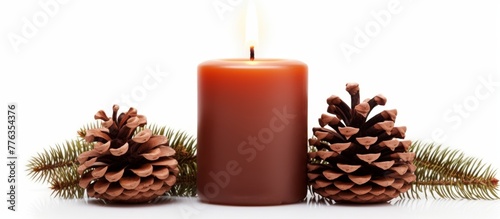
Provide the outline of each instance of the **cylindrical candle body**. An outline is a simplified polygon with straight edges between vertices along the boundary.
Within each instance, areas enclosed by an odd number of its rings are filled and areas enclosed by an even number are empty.
[[[306,196],[307,128],[307,66],[302,62],[290,60],[214,60],[201,63],[198,68],[198,147],[197,158],[198,168],[197,187],[199,196],[202,201],[210,203],[234,205],[274,205],[298,202]]]

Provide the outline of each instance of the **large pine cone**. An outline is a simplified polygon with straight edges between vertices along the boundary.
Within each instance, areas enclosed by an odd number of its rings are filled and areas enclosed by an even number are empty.
[[[310,162],[308,166],[308,177],[315,192],[339,202],[356,203],[376,203],[385,202],[397,197],[400,193],[405,192],[411,187],[410,183],[416,179],[414,172],[416,167],[412,164],[415,154],[407,151],[412,142],[408,140],[402,140],[405,136],[406,127],[394,127],[397,110],[386,110],[368,119],[367,118],[372,109],[378,105],[385,105],[386,101],[385,97],[379,95],[360,103],[358,83],[347,84],[346,89],[351,94],[351,108],[337,96],[332,96],[327,99],[329,114],[323,114],[319,120],[320,127],[313,128],[314,137],[308,141],[315,147],[314,152],[309,152]]]
[[[172,157],[176,151],[169,146],[167,137],[160,135],[152,135],[151,130],[143,128],[140,132],[136,133],[138,127],[143,127],[147,122],[145,117],[137,114],[136,109],[131,108],[126,112],[117,116],[118,106],[114,104],[112,118],[107,117],[104,111],[100,110],[94,115],[95,119],[103,120],[101,128],[88,130],[84,139],[88,142],[95,142],[93,149],[83,153],[78,156],[79,167],[78,172],[81,176],[79,185],[87,190],[88,196],[103,199],[109,201],[135,203],[146,202],[164,194],[174,185],[179,171],[177,160]]]

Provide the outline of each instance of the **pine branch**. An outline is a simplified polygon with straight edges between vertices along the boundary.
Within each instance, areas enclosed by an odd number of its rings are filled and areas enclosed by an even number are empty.
[[[432,144],[426,144],[419,142],[415,142],[409,150],[416,153],[416,157],[414,163],[417,167],[415,174],[418,178],[412,185],[412,189],[401,195],[402,197],[413,198],[430,197],[437,198],[460,199],[485,199],[487,200],[500,199],[498,192],[498,180],[494,177],[496,172],[490,165],[486,165],[479,159],[466,156],[457,150],[446,148]]]
[[[77,172],[78,164],[74,163],[76,164],[66,168],[60,168],[55,171],[51,180],[50,179],[51,185],[51,189],[53,190],[52,195],[57,197],[61,197],[67,199],[79,198],[83,198],[84,189],[79,186],[79,182],[80,178]]]
[[[92,149],[93,145],[79,140],[74,140],[72,141],[67,141],[61,145],[56,145],[46,150],[45,149],[43,153],[39,153],[28,162],[27,166],[28,170],[28,174],[33,180],[38,181],[47,182],[51,183],[57,174],[60,169],[65,169],[73,167],[76,163],[76,159],[79,154],[85,151]]]

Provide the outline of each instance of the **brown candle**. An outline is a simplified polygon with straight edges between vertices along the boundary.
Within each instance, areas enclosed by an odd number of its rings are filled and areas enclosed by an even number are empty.
[[[271,59],[239,60],[233,59],[207,61],[198,66],[198,171],[197,186],[199,197],[203,202],[233,205],[273,205],[299,202],[306,196],[307,128],[307,66],[300,61]]]

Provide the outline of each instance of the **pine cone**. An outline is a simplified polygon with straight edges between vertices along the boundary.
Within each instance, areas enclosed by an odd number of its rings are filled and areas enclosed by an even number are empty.
[[[164,194],[174,185],[179,171],[177,159],[172,158],[176,151],[169,146],[167,137],[160,135],[153,135],[151,130],[144,128],[137,132],[136,128],[146,125],[146,117],[137,114],[136,109],[130,108],[127,113],[121,113],[117,118],[118,106],[114,104],[112,118],[107,117],[104,111],[100,110],[94,115],[95,119],[103,120],[101,128],[88,130],[84,139],[88,142],[95,142],[93,149],[83,153],[78,156],[79,167],[78,172],[81,176],[79,185],[87,190],[88,196],[110,201],[135,203],[146,202]]]
[[[315,148],[314,152],[309,153],[310,161],[308,165],[308,177],[315,192],[325,197],[330,198],[337,202],[358,203],[375,203],[386,202],[409,190],[412,182],[416,179],[414,172],[416,168],[412,163],[416,154],[408,151],[411,141],[407,140],[400,140],[405,138],[406,127],[394,127],[397,110],[385,110],[367,120],[368,115],[376,105],[385,105],[386,97],[379,95],[360,103],[358,84],[352,83],[346,85],[346,90],[351,94],[351,108],[337,96],[332,96],[326,100],[329,106],[327,110],[329,114],[323,114],[319,120],[320,127],[313,128],[314,137],[308,140]]]

